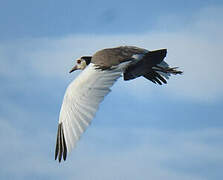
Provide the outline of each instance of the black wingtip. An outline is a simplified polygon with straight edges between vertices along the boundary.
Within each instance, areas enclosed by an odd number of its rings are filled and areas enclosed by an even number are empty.
[[[58,157],[58,161],[61,162],[63,156],[63,160],[65,161],[67,156],[67,148],[64,134],[63,125],[61,122],[58,126],[57,137],[56,143],[55,154],[55,159],[56,161]]]
[[[151,67],[152,67],[162,62],[165,57],[166,57],[167,53],[167,49],[158,49],[160,50],[149,51],[149,52],[145,54],[144,59],[147,59],[148,62]],[[149,58],[149,62],[148,60]]]
[[[58,126],[57,137],[55,151],[55,161],[57,159],[59,150],[59,137],[60,127],[60,123]]]
[[[162,83],[167,84],[167,82],[165,78],[158,73],[154,71],[151,71],[146,74],[142,76],[156,84],[159,83],[157,84],[162,85]]]

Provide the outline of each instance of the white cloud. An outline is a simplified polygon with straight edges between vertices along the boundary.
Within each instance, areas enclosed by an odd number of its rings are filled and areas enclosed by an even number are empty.
[[[16,127],[8,121],[1,118],[0,130],[1,134],[1,167],[0,165],[1,178],[6,179],[10,177],[18,179],[25,179],[30,177],[42,179],[47,178],[52,179],[95,179],[99,180],[106,179],[149,179],[167,179],[176,180],[181,179],[185,180],[190,179],[215,179],[215,175],[211,172],[215,169],[218,177],[221,173],[221,169],[216,169],[222,165],[223,157],[221,152],[223,132],[221,128],[197,130],[184,132],[153,129],[133,128],[124,129],[116,128],[92,127],[89,133],[85,134],[84,141],[80,141],[73,153],[68,156],[67,162],[59,164],[53,160],[53,148],[55,143],[54,138],[55,134],[40,131],[29,136],[24,132]]]
[[[99,49],[107,47],[111,47],[121,45],[134,45],[144,47],[149,49],[168,48],[168,55],[166,59],[172,66],[179,66],[184,72],[183,76],[174,77],[169,83],[164,92],[170,92],[173,96],[186,98],[203,101],[214,101],[222,97],[223,87],[223,75],[222,67],[223,65],[221,48],[223,47],[223,38],[221,35],[223,28],[223,24],[220,17],[223,17],[222,12],[222,7],[217,8],[214,7],[203,10],[193,17],[192,21],[185,29],[181,29],[176,32],[151,32],[146,34],[134,35],[72,35],[61,38],[49,39],[45,38],[35,39],[24,39],[0,45],[1,57],[1,74],[10,78],[29,76],[30,72],[42,77],[61,78],[65,80],[72,79],[73,75],[67,73],[72,66],[75,59],[82,55],[90,55]],[[162,88],[158,88],[150,84],[150,86],[146,85],[144,80],[139,80],[126,83],[123,88],[131,93],[135,96],[141,96],[134,92],[142,92],[150,90],[152,92],[162,90]],[[176,23],[182,23],[177,21]]]

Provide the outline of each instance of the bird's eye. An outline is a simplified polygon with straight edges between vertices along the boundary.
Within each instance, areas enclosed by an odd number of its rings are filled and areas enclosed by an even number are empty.
[[[81,62],[81,60],[77,60],[77,63],[80,64]]]

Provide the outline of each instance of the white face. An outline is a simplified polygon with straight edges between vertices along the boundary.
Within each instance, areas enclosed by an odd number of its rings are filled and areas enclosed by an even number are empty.
[[[77,59],[76,64],[70,71],[71,74],[72,72],[77,70],[81,70],[85,69],[87,65],[85,60],[80,58],[81,59]]]
[[[77,59],[76,63],[77,62],[76,68],[77,66],[77,69],[81,69],[81,70],[85,69],[87,65],[85,60],[83,59]]]

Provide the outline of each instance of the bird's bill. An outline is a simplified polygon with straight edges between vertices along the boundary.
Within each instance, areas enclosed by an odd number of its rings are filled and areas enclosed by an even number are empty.
[[[71,73],[76,70],[78,70],[78,68],[76,64],[69,72],[70,73]]]

